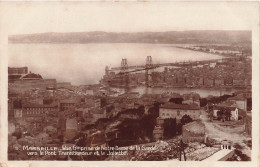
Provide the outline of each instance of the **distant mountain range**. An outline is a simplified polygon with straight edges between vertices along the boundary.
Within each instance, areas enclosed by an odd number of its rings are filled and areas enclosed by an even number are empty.
[[[15,35],[9,36],[9,43],[147,43],[170,44],[200,44],[204,43],[215,44],[240,44],[242,43],[247,44],[251,44],[251,31],[219,31],[209,30],[207,31],[179,31],[157,32],[135,32],[131,33],[119,32],[104,32],[100,31],[86,32],[81,32],[59,33],[53,32],[34,34]]]

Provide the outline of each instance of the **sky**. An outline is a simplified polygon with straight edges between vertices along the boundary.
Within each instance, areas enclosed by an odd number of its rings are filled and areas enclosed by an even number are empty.
[[[81,32],[96,31],[119,32],[143,32],[148,31],[152,32],[173,31],[196,30],[253,30],[258,19],[258,2],[160,2],[65,2],[0,2],[0,22],[1,38],[7,41],[8,35],[53,32]],[[117,51],[116,46],[109,46],[107,52],[111,52],[110,57],[106,56],[99,52],[100,49],[95,50],[95,54],[90,54],[86,51],[83,55],[77,55],[81,52],[77,49],[68,49],[68,47],[59,52],[51,47],[33,47],[29,47],[21,48],[14,51],[10,49],[15,47],[5,47],[9,49],[7,58],[9,66],[27,66],[45,76],[56,77],[52,74],[59,74],[59,76],[64,76],[70,72],[70,81],[81,80],[79,79],[85,77],[84,84],[93,77],[93,71],[90,70],[100,65],[100,61],[104,61],[109,58],[109,62],[115,62],[120,63],[120,58],[128,57],[137,60],[141,52],[145,58],[147,55],[140,50],[133,53],[133,51]],[[59,62],[61,56],[58,54],[62,54],[62,61],[63,63]],[[82,63],[82,60],[88,64],[88,67]],[[92,48],[83,48],[82,51],[87,50]],[[102,75],[104,67],[103,66],[99,69],[102,70]],[[62,52],[67,49],[66,55]],[[121,54],[123,55],[112,56],[115,54]],[[52,71],[47,76],[47,71]],[[37,51],[36,48],[42,48]],[[30,50],[29,48],[35,48]]]
[[[19,34],[24,34],[50,32],[74,32],[97,31],[132,32],[147,31],[200,30],[249,30],[255,22],[255,12],[258,7],[257,2],[171,2],[82,2],[1,2],[1,12],[2,20],[6,33],[10,35]]]

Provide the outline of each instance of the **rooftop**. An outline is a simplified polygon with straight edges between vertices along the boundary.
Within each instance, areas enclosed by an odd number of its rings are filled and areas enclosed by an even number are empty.
[[[22,79],[43,79],[41,75],[40,74],[30,73],[22,77]]]
[[[171,109],[175,109],[190,110],[198,110],[201,108],[196,104],[177,104],[169,102],[165,104],[160,107],[160,108]]]
[[[234,107],[222,105],[216,105],[218,106],[214,105],[213,108],[216,110],[221,110],[221,109],[225,110],[229,110],[232,111],[230,110],[234,111],[237,107]]]
[[[231,97],[227,99],[230,100],[244,100],[242,101],[246,100],[246,98],[239,96],[234,96],[236,97]]]
[[[54,103],[49,105],[41,104],[26,103],[22,105],[24,106],[22,107],[27,108],[41,108],[39,107],[44,108],[57,107],[57,104]]]
[[[74,103],[72,104],[76,103],[76,99],[64,99],[59,101],[61,102],[59,103]]]

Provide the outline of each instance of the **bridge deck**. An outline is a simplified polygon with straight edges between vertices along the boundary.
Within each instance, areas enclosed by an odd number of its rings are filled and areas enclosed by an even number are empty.
[[[217,62],[223,59],[216,59],[212,60],[208,60],[196,61],[185,62],[187,61],[181,62],[167,63],[153,64],[148,66],[144,65],[139,65],[124,67],[127,69],[125,69],[126,71],[130,69],[134,69],[138,71],[142,70],[151,69],[157,68],[165,66],[187,66],[198,65],[202,64],[213,63]],[[114,67],[112,68],[110,68],[112,69],[108,71],[111,71],[122,70],[122,67]]]

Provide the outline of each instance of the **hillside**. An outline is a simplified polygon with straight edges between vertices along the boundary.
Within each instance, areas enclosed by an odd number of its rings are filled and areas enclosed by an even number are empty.
[[[15,35],[9,36],[9,42],[12,43],[148,43],[171,44],[183,44],[187,43],[192,44],[210,43],[231,44],[239,44],[237,43],[250,44],[251,42],[251,31],[179,31],[157,32],[135,32],[131,33],[119,32],[109,32],[95,31],[93,32],[81,32],[59,33],[53,32],[34,34]]]

